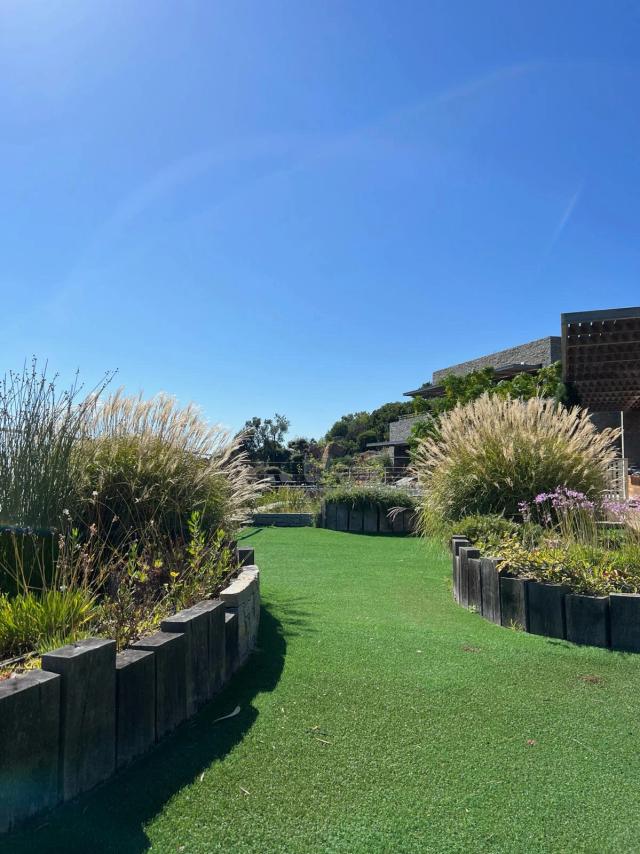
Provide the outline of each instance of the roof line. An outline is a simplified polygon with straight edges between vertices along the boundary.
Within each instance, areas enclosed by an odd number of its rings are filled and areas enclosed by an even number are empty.
[[[562,324],[598,321],[613,319],[636,318],[640,315],[640,307],[630,307],[625,308],[598,310],[583,312],[579,312],[561,313],[561,319]]]

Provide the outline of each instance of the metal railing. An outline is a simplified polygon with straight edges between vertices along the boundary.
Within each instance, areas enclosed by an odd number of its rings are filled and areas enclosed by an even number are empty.
[[[629,482],[628,471],[628,458],[618,458],[608,466],[609,486],[607,492],[608,496],[616,500],[623,501],[628,498],[628,486]]]
[[[388,485],[392,485],[403,479],[410,480],[412,476],[406,467],[389,467],[382,469],[378,468],[354,466],[335,472],[337,479],[341,482],[370,484],[377,483]],[[322,491],[326,487],[320,481],[312,482],[274,481],[269,487],[273,489],[289,489],[310,492]],[[406,484],[409,489],[413,488],[411,483]]]

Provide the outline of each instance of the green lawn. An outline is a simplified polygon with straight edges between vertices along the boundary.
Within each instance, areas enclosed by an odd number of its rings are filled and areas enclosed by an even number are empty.
[[[370,537],[312,529],[264,529],[247,536],[243,544],[255,546],[264,604],[259,651],[217,702],[136,765],[100,789],[51,815],[43,826],[0,843],[0,851],[235,852],[602,852],[640,851],[640,657],[601,651],[501,629],[452,603],[449,559],[438,546],[413,539]],[[216,724],[214,720],[241,704],[239,716]]]

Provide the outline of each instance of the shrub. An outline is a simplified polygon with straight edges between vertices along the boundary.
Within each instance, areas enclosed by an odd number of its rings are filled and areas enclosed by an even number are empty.
[[[201,517],[196,511],[188,520],[189,541],[186,546],[174,543],[169,539],[154,541],[148,537],[141,543],[133,542],[126,548],[112,551],[108,557],[108,565],[102,569],[104,578],[96,618],[96,627],[99,633],[115,639],[119,651],[141,636],[156,629],[165,616],[217,595],[234,569],[234,556],[226,542],[225,531],[219,530],[213,534],[203,531]]]
[[[516,522],[497,515],[474,515],[462,518],[449,526],[449,535],[458,534],[466,537],[473,543],[500,540],[509,536],[518,535],[522,527]]]
[[[316,513],[319,508],[319,501],[316,491],[298,487],[281,486],[277,489],[273,489],[260,495],[256,502],[256,507],[259,511],[262,507],[267,512],[312,513]]]
[[[539,493],[551,491],[559,485],[593,496],[600,493],[607,484],[607,467],[615,457],[613,442],[619,431],[609,430],[597,431],[586,410],[578,408],[566,409],[553,401],[534,398],[526,401],[483,396],[442,416],[438,436],[421,440],[414,453],[413,467],[424,494],[421,510],[423,530],[429,531],[437,519],[456,520],[475,514],[503,514],[511,518],[518,514],[519,504]]]
[[[0,429],[0,501],[21,524],[0,526],[0,590],[17,595],[0,597],[0,655],[31,652],[73,641],[88,629],[89,620],[98,631],[114,628],[120,642],[157,623],[159,616],[213,594],[234,567],[229,542],[236,526],[245,519],[263,484],[257,482],[241,450],[242,435],[232,439],[225,431],[206,422],[195,407],[178,408],[172,398],[162,395],[147,401],[116,393],[103,404],[93,395],[77,403],[75,386],[60,397],[34,370],[0,389],[0,427],[15,438],[5,439]],[[48,521],[57,527],[38,532],[34,523]],[[44,505],[39,516],[36,512],[39,500]]]
[[[58,551],[58,538],[53,530],[35,531],[31,529],[12,526],[3,526],[0,530],[0,592],[10,593],[21,592],[29,588],[46,586],[54,576],[54,569]]]
[[[344,503],[354,508],[365,508],[372,505],[378,507],[381,511],[387,512],[394,508],[399,507],[412,510],[416,508],[416,497],[404,490],[392,486],[378,485],[365,485],[359,486],[345,485],[334,488],[327,492],[325,498],[327,502]]]
[[[566,544],[543,545],[538,548],[527,549],[513,537],[502,542],[499,549],[500,570],[542,581],[567,585],[573,592],[590,595],[607,595],[614,592],[640,592],[640,547],[636,544],[625,544],[619,550],[573,543]]]

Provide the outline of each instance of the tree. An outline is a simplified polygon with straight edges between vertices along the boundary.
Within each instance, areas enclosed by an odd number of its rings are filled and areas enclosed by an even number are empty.
[[[366,451],[369,444],[374,443],[378,441],[378,437],[377,432],[373,429],[365,430],[359,434],[357,439],[358,445],[358,450],[362,452]]]
[[[284,444],[284,438],[290,426],[289,420],[283,415],[276,413],[273,418],[265,419],[254,417],[246,422],[242,431],[246,435],[243,442],[244,448],[252,462],[284,462],[288,460],[290,454]]]
[[[394,402],[385,404],[371,412],[362,411],[345,415],[335,422],[325,436],[327,441],[339,440],[349,456],[355,454],[366,449],[366,445],[372,442],[380,442],[386,440],[388,433],[388,425],[402,415],[411,414],[413,405],[411,402]]]

